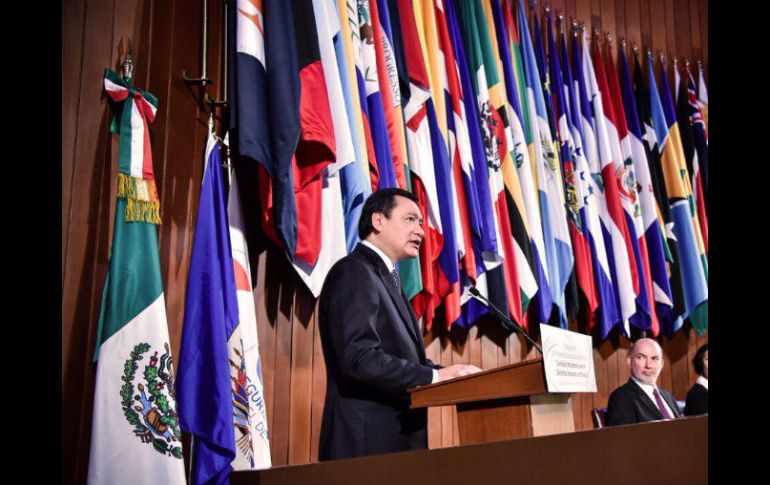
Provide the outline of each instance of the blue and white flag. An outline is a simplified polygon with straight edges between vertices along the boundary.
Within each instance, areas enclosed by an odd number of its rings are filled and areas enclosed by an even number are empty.
[[[234,420],[237,415],[235,402],[242,402],[242,395],[235,391],[231,377],[233,370],[228,353],[228,343],[238,326],[239,310],[227,215],[225,189],[222,177],[222,166],[218,143],[210,136],[206,151],[206,165],[202,183],[187,286],[178,375],[176,385],[181,429],[193,435],[190,484],[227,483],[232,463],[236,456]]]

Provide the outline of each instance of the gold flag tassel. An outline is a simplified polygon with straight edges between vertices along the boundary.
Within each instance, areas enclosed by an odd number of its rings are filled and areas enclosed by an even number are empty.
[[[133,177],[119,172],[117,175],[117,196],[120,198],[125,198],[127,203],[125,213],[125,220],[128,222],[145,222],[158,225],[161,224],[160,213],[160,206],[156,186],[154,180],[146,180]]]

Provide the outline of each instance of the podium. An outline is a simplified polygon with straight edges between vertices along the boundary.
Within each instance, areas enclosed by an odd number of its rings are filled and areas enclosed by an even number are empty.
[[[460,445],[548,435],[575,431],[570,393],[548,394],[542,358],[537,358],[433,384],[413,388],[409,390],[412,408],[451,405],[455,405],[457,410]]]

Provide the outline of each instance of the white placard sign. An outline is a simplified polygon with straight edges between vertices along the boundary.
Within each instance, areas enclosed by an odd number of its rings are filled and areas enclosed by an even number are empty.
[[[543,351],[543,359],[545,370],[547,387],[549,392],[562,392],[566,393],[579,392],[597,392],[591,338],[592,337],[541,323],[540,328]]]

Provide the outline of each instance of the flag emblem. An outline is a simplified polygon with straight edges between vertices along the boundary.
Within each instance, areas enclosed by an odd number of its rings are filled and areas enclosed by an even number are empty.
[[[233,398],[234,424],[239,434],[236,438],[236,444],[243,455],[249,462],[252,468],[254,465],[254,454],[249,417],[249,404],[250,396],[249,389],[255,389],[246,372],[246,366],[242,350],[243,342],[240,340],[240,351],[236,346],[233,351],[236,362],[231,358],[229,359],[231,375]]]
[[[557,171],[556,154],[552,143],[543,136],[540,137],[543,159],[544,157],[544,166],[552,172]]]
[[[129,424],[134,426],[134,434],[140,438],[143,443],[152,443],[154,449],[160,453],[178,459],[182,459],[181,436],[176,410],[170,405],[169,394],[174,402],[174,382],[171,355],[168,344],[164,344],[165,351],[159,358],[157,350],[153,353],[144,369],[143,376],[144,382],[136,378],[136,372],[144,355],[152,349],[148,343],[139,343],[134,348],[124,366],[123,385],[120,392],[123,412]],[[140,381],[135,386],[135,380]]]
[[[505,128],[501,117],[497,110],[494,109],[490,101],[488,100],[481,104],[480,110],[483,122],[482,127],[485,151],[488,166],[496,171],[500,169],[505,149],[503,142],[505,134]]]
[[[626,165],[619,167],[616,171],[616,176],[618,184],[618,189],[622,198],[629,200],[634,207],[634,216],[641,216],[641,210],[638,201],[637,189],[638,185],[634,176],[634,172],[626,169]]]

